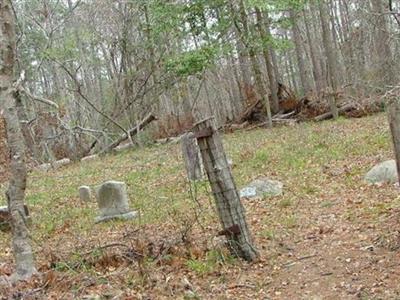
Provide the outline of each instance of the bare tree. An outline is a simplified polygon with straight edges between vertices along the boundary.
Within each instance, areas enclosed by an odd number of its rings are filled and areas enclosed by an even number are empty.
[[[11,160],[11,175],[8,189],[6,193],[10,215],[13,235],[12,245],[16,265],[16,269],[11,279],[13,281],[23,280],[29,278],[36,272],[30,240],[26,222],[26,215],[24,207],[24,202],[27,174],[26,170],[24,138],[21,130],[17,113],[15,93],[15,89],[13,85],[16,44],[15,33],[15,23],[14,16],[12,12],[12,4],[10,0],[0,0],[0,103],[5,115],[7,134],[7,139]]]
[[[309,80],[308,71],[306,66],[306,62],[304,57],[305,55],[302,45],[302,39],[300,30],[297,18],[298,18],[297,13],[294,9],[290,9],[289,14],[292,24],[293,42],[294,40],[296,56],[298,65],[303,94],[308,94],[312,89],[311,84]]]
[[[335,60],[335,52],[331,32],[329,27],[329,23],[328,8],[326,2],[323,0],[319,2],[319,9],[322,31],[323,41],[326,55],[327,59],[327,63],[329,72],[330,84],[331,89],[329,92],[329,102],[332,114],[335,119],[338,118],[338,113],[336,97],[338,91],[337,64]]]

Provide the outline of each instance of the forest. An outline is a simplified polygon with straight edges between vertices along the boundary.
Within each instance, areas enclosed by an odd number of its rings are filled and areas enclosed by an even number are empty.
[[[400,297],[400,199],[399,195],[400,145],[400,0],[0,0],[0,299],[396,299]]]

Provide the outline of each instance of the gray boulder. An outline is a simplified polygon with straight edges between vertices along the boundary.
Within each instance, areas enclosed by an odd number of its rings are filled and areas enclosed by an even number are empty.
[[[375,166],[366,174],[364,178],[368,183],[372,184],[395,183],[398,181],[397,169],[396,162],[395,160],[389,160],[381,163]]]
[[[240,190],[240,197],[251,198],[267,196],[278,196],[282,195],[283,191],[283,185],[284,184],[279,181],[273,180],[271,180],[267,178],[260,178],[253,181],[248,185],[247,186]]]
[[[126,190],[126,184],[122,182],[116,181],[108,181],[96,188],[96,197],[98,205],[100,212],[100,214],[95,220],[96,223],[113,219],[122,219],[126,220],[135,218],[137,216],[137,212],[131,211],[129,208],[127,191]]]

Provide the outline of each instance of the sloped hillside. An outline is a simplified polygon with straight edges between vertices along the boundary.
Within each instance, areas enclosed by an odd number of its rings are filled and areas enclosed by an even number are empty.
[[[361,179],[375,163],[393,157],[385,116],[381,114],[367,118],[302,124],[289,127],[235,132],[224,137],[227,155],[233,160],[233,174],[239,187],[260,176],[283,181],[285,194],[278,197],[243,200],[248,222],[261,255],[260,262],[249,264],[238,260],[226,251],[219,233],[220,228],[207,181],[191,186],[187,183],[179,145],[173,144],[132,150],[91,161],[69,165],[59,170],[46,173],[34,172],[29,177],[27,201],[31,209],[32,221],[31,229],[38,266],[42,276],[12,288],[0,288],[0,295],[37,299],[234,299],[393,299],[400,297],[399,248],[399,217],[400,201],[398,188],[392,185],[369,186]],[[81,203],[76,190],[82,184],[94,186],[108,179],[121,180],[127,183],[131,206],[140,212],[140,217],[132,221],[94,224],[97,208],[96,202]],[[9,233],[0,233],[0,276],[12,272],[12,259]]]

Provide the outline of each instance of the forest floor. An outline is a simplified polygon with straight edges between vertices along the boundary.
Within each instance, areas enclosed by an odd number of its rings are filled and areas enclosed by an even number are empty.
[[[204,182],[191,186],[187,183],[179,144],[173,144],[130,150],[93,161],[74,164],[48,173],[33,172],[29,176],[27,200],[32,216],[31,232],[40,276],[29,282],[12,287],[0,287],[1,299],[227,299],[400,299],[400,200],[398,188],[392,185],[370,186],[363,181],[364,174],[377,163],[393,157],[387,123],[384,113],[360,119],[342,119],[318,123],[303,123],[295,126],[237,132],[223,136],[227,154],[233,161],[233,174],[238,187],[242,187],[257,177],[264,176],[284,182],[284,195],[279,197],[243,201],[250,227],[261,255],[259,262],[250,264],[234,258],[226,251],[216,234],[220,229],[208,183]],[[97,211],[95,202],[87,204],[80,202],[77,192],[79,185],[96,185],[110,179],[126,181],[132,207],[140,212],[140,218],[132,221],[93,224]],[[0,233],[0,276],[11,274],[13,267],[9,233]]]

